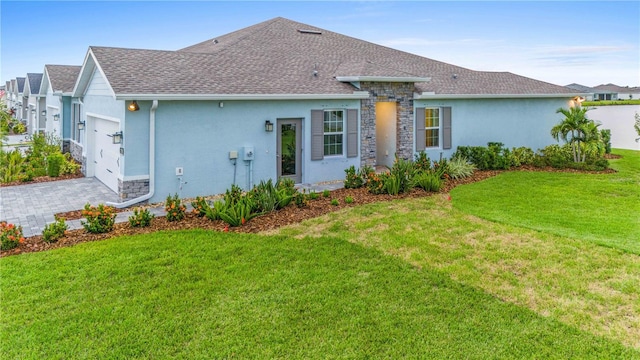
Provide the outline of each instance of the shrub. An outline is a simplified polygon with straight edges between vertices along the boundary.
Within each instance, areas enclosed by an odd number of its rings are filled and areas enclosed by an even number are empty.
[[[0,224],[0,250],[10,250],[15,248],[19,246],[19,244],[24,243],[25,239],[23,233],[22,226],[16,226],[3,220]]]
[[[297,207],[305,207],[308,205],[308,201],[306,193],[303,191],[302,193],[298,192],[293,196],[294,201]]]
[[[137,208],[133,210],[133,214],[128,218],[129,224],[132,227],[147,227],[151,225],[151,222],[155,215],[150,213],[149,209],[137,209]]]
[[[227,203],[219,209],[218,214],[219,218],[224,221],[231,226],[235,227],[243,225],[259,214],[253,212],[253,205],[249,197],[245,196],[240,198],[235,204]]]
[[[64,160],[62,164],[61,165],[60,172],[62,175],[71,174],[76,174],[80,169],[81,168],[81,164],[77,163],[72,157],[70,153],[66,153],[65,155],[64,153]]]
[[[611,153],[611,130],[609,129],[603,129],[601,130],[600,130],[602,142],[604,143],[605,147],[605,151],[606,155]]]
[[[437,192],[441,189],[442,185],[442,179],[436,174],[432,172],[422,172],[416,176],[415,181],[415,185],[420,188],[426,191],[433,192]]]
[[[525,165],[534,165],[535,154],[533,150],[529,148],[525,147],[519,147],[517,148],[513,148],[511,152],[511,165],[517,167]]]
[[[413,187],[413,178],[416,172],[415,168],[412,162],[404,159],[397,158],[390,170],[389,176],[385,182],[385,188],[387,188],[387,192],[392,195],[396,195],[399,193],[404,193],[410,191]]]
[[[489,142],[487,147],[477,146],[459,146],[452,157],[456,157],[461,156],[465,157],[475,165],[480,170],[492,170],[509,169],[511,164],[511,152],[499,142]]]
[[[348,169],[345,169],[346,177],[344,183],[344,187],[348,189],[353,189],[362,187],[365,183],[365,180],[360,171],[356,171],[355,166],[351,165]]]
[[[50,177],[57,177],[60,175],[61,171],[61,167],[64,162],[64,156],[60,153],[56,153],[49,155],[47,158],[47,175]]]
[[[339,201],[336,199],[332,199],[331,201],[331,205],[333,206],[337,206],[339,205]]]
[[[181,199],[179,199],[177,192],[172,198],[169,194],[165,202],[166,219],[171,222],[174,221],[179,221],[185,218],[186,212],[186,206],[182,204]]]
[[[367,184],[367,188],[370,193],[378,195],[380,194],[384,194],[386,190],[385,189],[385,182],[389,174],[379,174],[373,173],[368,179]]]
[[[61,218],[57,218],[56,221],[45,226],[42,235],[43,241],[50,243],[56,242],[65,235],[65,231],[68,229],[68,225],[66,224],[65,220]]]
[[[280,186],[277,182],[274,186],[270,178],[268,181],[262,181],[257,185],[253,189],[249,194],[254,204],[254,211],[260,213],[269,212],[280,209],[286,206],[291,202],[292,194],[296,192],[295,188],[288,186],[290,185]]]
[[[323,191],[323,197],[328,198],[326,197],[330,197],[330,191],[326,189],[324,190]]]
[[[191,202],[191,204],[193,208],[192,212],[198,217],[203,217],[205,216],[207,211],[210,207],[208,203],[205,198],[198,196],[195,200]]]
[[[554,144],[539,150],[539,156],[534,160],[534,165],[539,166],[550,166],[556,168],[566,168],[573,160],[571,149],[570,145],[561,146]]]
[[[414,160],[414,165],[416,170],[426,172],[424,171],[429,171],[431,167],[431,161],[429,157],[426,153],[426,152],[423,151],[415,155]]]
[[[349,196],[346,196],[344,200],[344,201],[346,204],[350,204],[354,202],[354,201],[353,197]]]
[[[397,195],[401,192],[402,184],[402,177],[395,174],[390,174],[384,178],[384,192],[390,195]]]
[[[23,173],[24,169],[24,165],[25,159],[20,151],[16,149],[16,150],[2,154],[2,160],[0,163],[0,179],[3,183],[7,183],[15,181],[24,179]]]
[[[117,214],[115,208],[101,204],[96,207],[87,203],[82,213],[86,220],[81,222],[86,231],[90,233],[103,233],[110,232],[113,228]]]
[[[468,177],[472,175],[475,170],[475,165],[471,163],[464,157],[459,156],[451,159],[447,164],[445,173],[452,179],[458,179]]]
[[[310,192],[308,196],[310,200],[317,200],[319,198],[319,194],[317,192],[313,191],[311,192]]]
[[[12,130],[14,134],[22,134],[26,132],[26,127],[22,122],[18,122],[13,126]]]

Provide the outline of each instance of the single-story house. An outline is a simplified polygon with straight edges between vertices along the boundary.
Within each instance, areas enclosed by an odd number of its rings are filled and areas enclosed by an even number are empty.
[[[566,85],[566,87],[576,91],[584,94],[583,96],[584,100],[589,101],[593,101],[594,99],[594,95],[595,91],[593,88],[583,85],[575,83],[571,83],[573,84]]]
[[[25,118],[27,122],[27,129],[30,134],[34,134],[39,131],[44,133],[45,127],[45,118],[40,112],[45,108],[44,101],[40,96],[40,87],[42,80],[43,73],[27,73],[24,89],[23,97],[26,101],[27,108],[26,109]]]
[[[26,79],[23,77],[16,77],[16,85],[14,88],[14,95],[15,101],[16,113],[15,117],[26,124],[26,113],[28,108],[27,103],[27,99],[25,99],[23,95],[24,91],[25,81]]]
[[[636,87],[630,87],[628,86],[624,87],[620,86],[610,83],[604,84],[594,87],[594,100],[623,100],[640,99],[640,88]]]
[[[71,143],[72,152],[80,152],[86,176],[95,176],[120,195],[124,206],[142,201],[161,202],[170,194],[178,193],[182,197],[222,193],[234,183],[247,190],[260,181],[285,177],[300,183],[313,183],[344,179],[346,169],[352,166],[392,166],[395,157],[410,159],[423,150],[433,159],[451,156],[459,145],[485,145],[491,141],[503,142],[507,147],[526,146],[536,149],[554,143],[549,131],[560,119],[555,109],[572,106],[575,97],[582,94],[568,88],[504,72],[475,71],[382,46],[284,18],[270,20],[175,51],[142,50],[91,46],[88,50],[72,94],[72,126],[79,131],[79,138]]]
[[[40,90],[40,95],[44,100],[46,108],[45,111],[45,129],[46,133],[53,134],[63,140],[62,145],[63,152],[70,152],[70,143],[78,138],[79,131],[71,126],[71,97],[74,86],[81,68],[81,66],[62,65],[45,65]],[[81,154],[76,154],[77,159],[81,161]]]

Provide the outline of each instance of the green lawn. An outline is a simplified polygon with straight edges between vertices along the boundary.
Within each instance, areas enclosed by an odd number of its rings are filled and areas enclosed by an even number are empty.
[[[451,193],[455,201],[454,206],[463,211],[489,220],[510,224],[589,241],[602,245],[609,246],[640,255],[640,152],[636,151],[615,149],[614,153],[623,155],[622,159],[611,160],[611,166],[620,171],[615,174],[582,174],[535,172],[508,172],[482,182],[454,189]]]
[[[52,251],[1,259],[0,302],[2,309],[0,355],[2,359],[109,358],[412,358],[626,358],[640,358],[640,354],[618,343],[503,301],[480,290],[455,281],[445,272],[427,268],[419,269],[398,258],[388,256],[377,250],[329,237],[297,239],[290,237],[226,234],[195,230],[161,233],[119,238]]]
[[[259,236],[198,231],[177,231],[118,238],[40,253],[0,258],[0,359],[85,358],[322,358],[551,358],[640,359],[640,259],[637,246],[638,194],[640,182],[640,153],[617,151],[625,157],[612,163],[617,174],[505,173],[481,183],[455,188],[451,202],[446,194],[358,206]]]

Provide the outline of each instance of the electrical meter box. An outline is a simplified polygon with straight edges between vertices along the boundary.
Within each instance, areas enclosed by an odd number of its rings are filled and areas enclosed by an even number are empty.
[[[255,154],[254,147],[250,146],[252,147],[244,147],[243,150],[243,160],[248,161],[253,161],[254,159]]]

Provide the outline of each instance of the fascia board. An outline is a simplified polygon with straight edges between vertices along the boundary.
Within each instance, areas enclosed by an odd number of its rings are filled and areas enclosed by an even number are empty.
[[[369,93],[365,91],[356,91],[351,94],[116,94],[116,100],[215,100],[219,101],[246,100],[306,100],[357,99],[365,99],[369,97]]]
[[[584,96],[586,93],[574,93],[552,94],[438,94],[425,92],[423,93],[418,93],[414,94],[414,100],[424,100],[447,99],[500,99],[523,98],[572,98],[578,96]]]

